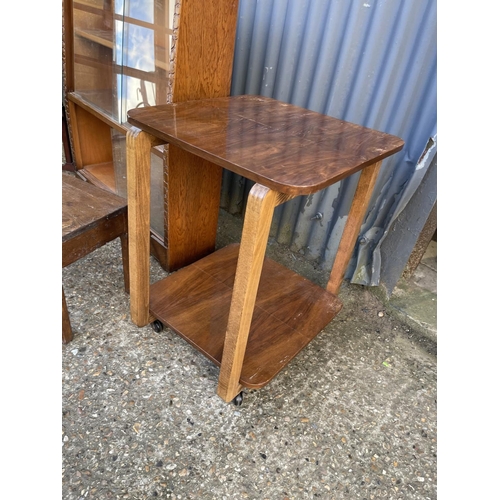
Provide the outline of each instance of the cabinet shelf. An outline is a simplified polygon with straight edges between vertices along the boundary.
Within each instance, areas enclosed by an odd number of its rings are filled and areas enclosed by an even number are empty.
[[[116,189],[114,165],[112,162],[99,163],[101,164],[88,165],[80,171],[85,178],[93,184],[98,186],[113,193],[116,193]]]
[[[118,121],[116,114],[113,111],[116,107],[118,103],[116,97],[111,89],[105,89],[101,90],[81,90],[67,94],[68,100],[104,122],[110,127],[125,135],[131,126],[126,122],[122,123]]]
[[[76,36],[86,39],[108,48],[113,49],[114,45],[113,34],[113,30],[87,30],[76,28],[74,32]]]
[[[75,29],[75,35],[86,40],[93,42],[103,47],[114,49],[115,45],[114,34],[112,30],[97,30]],[[154,60],[155,68],[168,72],[169,68],[169,60],[168,51],[164,45],[154,45],[154,52],[156,56]],[[148,72],[139,70],[125,66],[119,66],[121,73],[143,78],[149,81],[155,81],[156,72]],[[172,30],[165,30],[166,34],[168,31],[170,35]]]

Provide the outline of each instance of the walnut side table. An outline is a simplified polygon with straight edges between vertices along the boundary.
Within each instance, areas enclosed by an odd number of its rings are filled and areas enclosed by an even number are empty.
[[[337,294],[354,247],[382,160],[402,149],[404,142],[396,137],[268,98],[257,96],[235,96],[177,103],[130,110],[127,119],[134,127],[127,133],[127,161],[131,319],[140,327],[159,319],[220,367],[217,393],[225,401],[241,402],[241,388],[261,388],[271,381],[336,315],[342,306]],[[201,158],[255,181],[248,197],[241,242],[221,249],[151,285],[149,281],[150,147],[164,143],[172,144]],[[297,196],[311,194],[361,170],[361,174],[326,290],[264,256],[274,209],[278,205]]]

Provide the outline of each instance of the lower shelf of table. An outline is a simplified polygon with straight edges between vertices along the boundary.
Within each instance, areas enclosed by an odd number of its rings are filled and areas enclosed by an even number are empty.
[[[246,388],[261,388],[271,381],[341,310],[342,304],[338,298],[301,276],[266,257],[259,286],[240,382]],[[150,290],[150,313],[168,326],[216,364],[220,366],[239,249],[239,244],[234,244],[223,248],[153,284]]]

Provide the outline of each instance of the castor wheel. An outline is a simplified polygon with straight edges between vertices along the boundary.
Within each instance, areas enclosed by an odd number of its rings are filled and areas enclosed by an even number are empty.
[[[233,400],[234,405],[239,406],[241,406],[243,402],[243,398],[244,394],[243,392],[240,392]]]
[[[157,333],[158,333],[162,332],[164,327],[162,322],[158,320],[156,320],[151,323],[151,325],[152,329]]]

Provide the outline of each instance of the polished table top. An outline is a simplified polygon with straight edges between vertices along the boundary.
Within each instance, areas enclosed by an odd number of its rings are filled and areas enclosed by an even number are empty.
[[[269,98],[258,96],[237,96],[190,101],[129,110],[128,115],[129,123],[167,142],[178,146],[227,169],[272,189],[291,195],[300,195],[313,193],[401,150],[404,144],[400,138]]]

